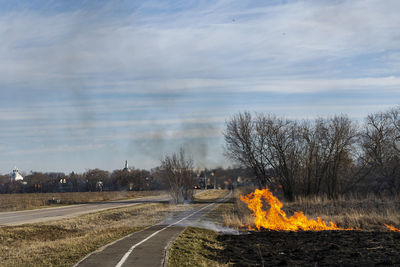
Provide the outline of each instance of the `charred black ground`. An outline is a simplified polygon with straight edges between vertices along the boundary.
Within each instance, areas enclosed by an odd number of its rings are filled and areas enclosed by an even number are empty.
[[[390,232],[337,231],[325,231],[315,232],[311,231],[299,232],[290,232],[263,231],[259,232],[252,232],[242,235],[219,235],[217,240],[222,243],[225,249],[219,252],[220,257],[218,261],[221,263],[229,263],[235,266],[276,266],[278,265],[289,266],[372,266],[376,265],[387,266],[400,265],[400,233]]]

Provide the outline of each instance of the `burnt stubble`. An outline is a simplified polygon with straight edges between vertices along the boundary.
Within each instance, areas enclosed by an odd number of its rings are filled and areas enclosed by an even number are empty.
[[[258,232],[254,231],[243,235],[223,235],[219,236],[219,241],[225,245],[225,250],[221,254],[223,258],[220,259],[221,263],[229,263],[235,266],[400,266],[400,233],[392,232],[343,231],[301,231],[297,232],[285,231],[281,232],[277,231],[262,231]]]

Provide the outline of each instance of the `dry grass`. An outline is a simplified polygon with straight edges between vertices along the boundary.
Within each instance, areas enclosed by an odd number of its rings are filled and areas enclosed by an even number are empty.
[[[92,213],[73,218],[43,223],[20,225],[22,226],[14,226],[0,227],[0,266],[70,266],[86,255],[102,246],[129,234],[159,222],[169,217],[175,213],[197,205],[178,205],[158,204],[144,204]],[[196,194],[196,198],[205,201],[210,200],[225,193],[221,190],[210,190]]]
[[[383,224],[392,224],[396,226],[400,226],[400,200],[396,198],[378,198],[374,196],[368,196],[367,198],[347,197],[342,197],[336,200],[330,200],[324,197],[298,198],[293,202],[284,202],[283,210],[289,215],[292,215],[294,211],[303,211],[307,217],[315,219],[319,217],[326,221],[332,221],[336,223],[341,227],[348,228],[366,230],[388,230]],[[240,201],[239,197],[242,192],[236,192],[234,196],[234,200],[230,207],[226,207],[223,216],[224,225],[238,229],[246,228],[253,225],[253,218],[250,211],[244,203]]]
[[[172,212],[180,211],[185,209],[186,205],[150,204],[144,204],[125,208],[109,210],[85,215],[70,219],[66,219],[52,222],[0,228],[0,258],[1,266],[71,266],[88,253],[112,241],[161,221],[171,215]]]
[[[180,235],[170,248],[169,254],[168,267],[198,266],[210,266],[215,267],[230,266],[227,264],[221,264],[216,260],[223,251],[225,247],[218,240],[218,233],[210,230],[198,228],[189,227]]]
[[[12,211],[33,209],[61,205],[75,204],[92,202],[109,201],[134,198],[157,195],[162,193],[159,191],[113,191],[111,192],[80,192],[58,193],[44,193],[10,194],[0,194],[0,211]],[[60,200],[60,204],[49,204],[48,201],[54,198]]]
[[[330,200],[324,197],[304,198],[298,198],[295,202],[289,203],[285,203],[285,210],[290,214],[294,211],[302,211],[308,216],[313,218],[320,217],[325,220],[331,220],[337,223],[339,226],[354,229],[358,228],[364,230],[388,230],[383,224],[393,224],[399,227],[400,223],[400,201],[396,198],[378,198],[372,195],[365,198],[349,197],[342,197],[336,200]]]
[[[201,192],[195,195],[195,199],[194,200],[199,202],[206,201],[213,201],[224,196],[228,193],[228,190],[209,189],[207,190],[201,191]]]

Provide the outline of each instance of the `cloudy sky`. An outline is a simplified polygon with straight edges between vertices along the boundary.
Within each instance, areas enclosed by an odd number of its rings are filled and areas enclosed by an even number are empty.
[[[384,110],[400,104],[400,0],[306,1],[245,0],[189,1],[42,1],[38,0],[20,1],[0,0],[0,173],[9,173],[15,165],[25,171],[81,171],[96,167],[108,170],[122,168],[125,159],[136,168],[150,168],[158,165],[161,156],[183,146],[191,153],[199,167],[227,166],[231,164],[223,156],[223,139],[221,134],[226,119],[235,113],[243,110],[272,113],[292,118],[305,119],[344,113],[356,120],[362,120],[368,113]]]

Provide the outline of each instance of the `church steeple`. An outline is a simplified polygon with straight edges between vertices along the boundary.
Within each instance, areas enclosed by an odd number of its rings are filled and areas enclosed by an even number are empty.
[[[126,159],[125,164],[125,166],[123,170],[129,171],[128,161]]]

